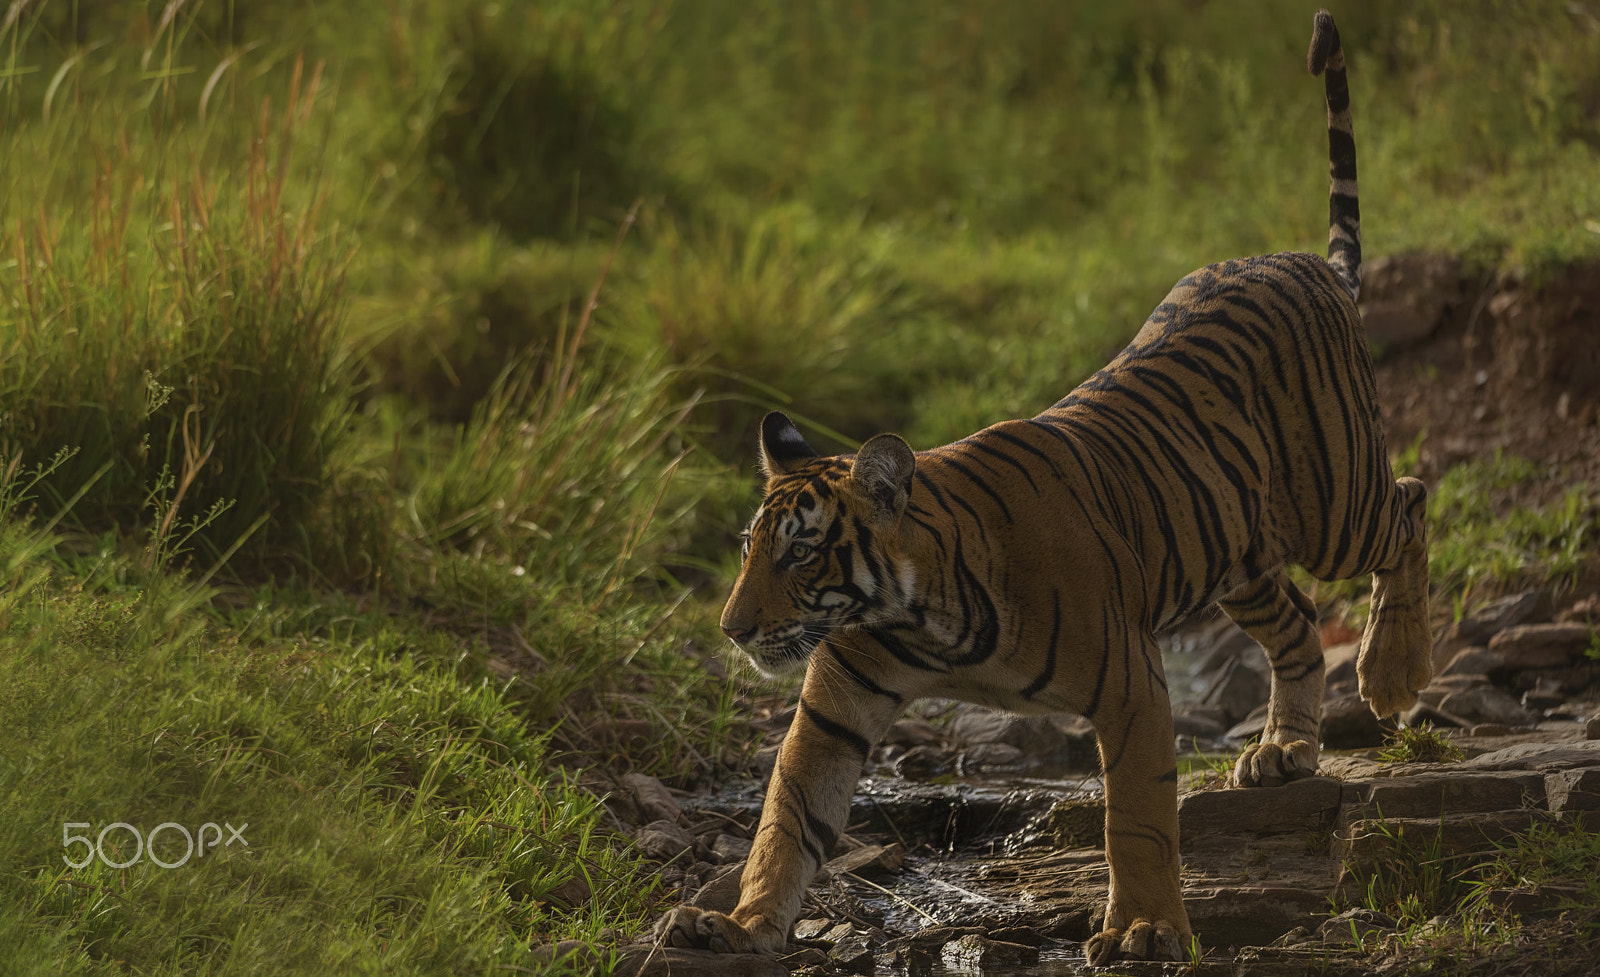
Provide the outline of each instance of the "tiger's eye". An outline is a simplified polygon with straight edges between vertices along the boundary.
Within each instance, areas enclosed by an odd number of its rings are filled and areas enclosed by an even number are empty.
[[[792,544],[789,551],[790,558],[797,561],[803,560],[812,554],[813,548],[810,544],[796,541]]]

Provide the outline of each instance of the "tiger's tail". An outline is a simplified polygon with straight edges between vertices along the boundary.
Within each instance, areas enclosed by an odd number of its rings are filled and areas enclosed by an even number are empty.
[[[1355,148],[1345,65],[1339,34],[1331,14],[1326,10],[1318,10],[1314,17],[1314,28],[1308,52],[1308,67],[1312,75],[1325,75],[1329,147],[1330,189],[1329,203],[1330,217],[1328,261],[1353,299],[1359,297],[1361,256],[1359,208]]]

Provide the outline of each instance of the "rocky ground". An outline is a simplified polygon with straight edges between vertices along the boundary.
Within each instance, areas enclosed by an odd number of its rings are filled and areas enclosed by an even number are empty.
[[[1194,758],[1180,797],[1184,898],[1206,954],[1198,964],[1117,966],[1125,973],[1277,974],[1454,973],[1589,973],[1600,909],[1573,904],[1580,891],[1564,884],[1486,885],[1476,897],[1492,919],[1515,919],[1514,935],[1485,941],[1472,920],[1440,918],[1418,927],[1360,907],[1365,891],[1408,858],[1429,870],[1458,873],[1498,852],[1497,842],[1530,830],[1600,829],[1600,556],[1593,547],[1575,581],[1523,589],[1484,604],[1438,633],[1434,679],[1406,723],[1432,723],[1459,752],[1453,759],[1399,761],[1379,755],[1387,734],[1355,694],[1353,632],[1334,623],[1324,629],[1329,669],[1321,776],[1274,789],[1225,790],[1217,755],[1260,731],[1268,689],[1264,657],[1243,634],[1218,615],[1193,622],[1166,642],[1181,755]],[[1086,723],[1074,717],[1018,718],[953,704],[934,704],[898,724],[872,757],[836,857],[813,884],[792,941],[782,957],[734,957],[638,947],[626,953],[620,974],[1077,974],[1106,886],[1093,740]],[[1369,263],[1364,310],[1374,344],[1391,448],[1418,442],[1419,475],[1430,481],[1459,461],[1507,450],[1539,463],[1538,478],[1506,490],[1505,506],[1547,501],[1574,484],[1600,485],[1600,268],[1578,268],[1540,285],[1505,276],[1473,278],[1451,257],[1416,256]],[[676,792],[645,776],[601,784],[620,827],[661,864],[668,900],[731,910],[761,801],[758,781],[727,784],[713,794]],[[767,772],[791,713],[778,701],[752,704],[753,730],[766,738],[756,772]]]

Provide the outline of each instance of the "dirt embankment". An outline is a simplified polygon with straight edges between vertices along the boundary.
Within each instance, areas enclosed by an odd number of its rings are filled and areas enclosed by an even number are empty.
[[[1539,463],[1545,476],[1520,490],[1529,497],[1508,500],[1515,503],[1541,501],[1574,483],[1600,484],[1600,262],[1574,266],[1549,282],[1535,283],[1513,273],[1472,274],[1453,255],[1421,254],[1376,259],[1367,265],[1361,306],[1370,337],[1379,351],[1377,370],[1381,404],[1391,450],[1403,450],[1422,434],[1419,476],[1430,483],[1455,464],[1503,451]]]

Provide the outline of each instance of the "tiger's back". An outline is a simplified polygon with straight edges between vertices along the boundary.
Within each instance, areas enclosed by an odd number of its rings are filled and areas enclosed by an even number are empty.
[[[1342,579],[1362,571],[1398,516],[1397,503],[1380,489],[1393,481],[1377,406],[1375,381],[1358,310],[1330,264],[1318,255],[1288,252],[1224,262],[1197,270],[1176,284],[1121,355],[1036,420],[1069,428],[1122,477],[1119,529],[1139,547],[1154,595],[1152,628],[1166,629],[1240,585],[1288,562],[1322,579]]]

